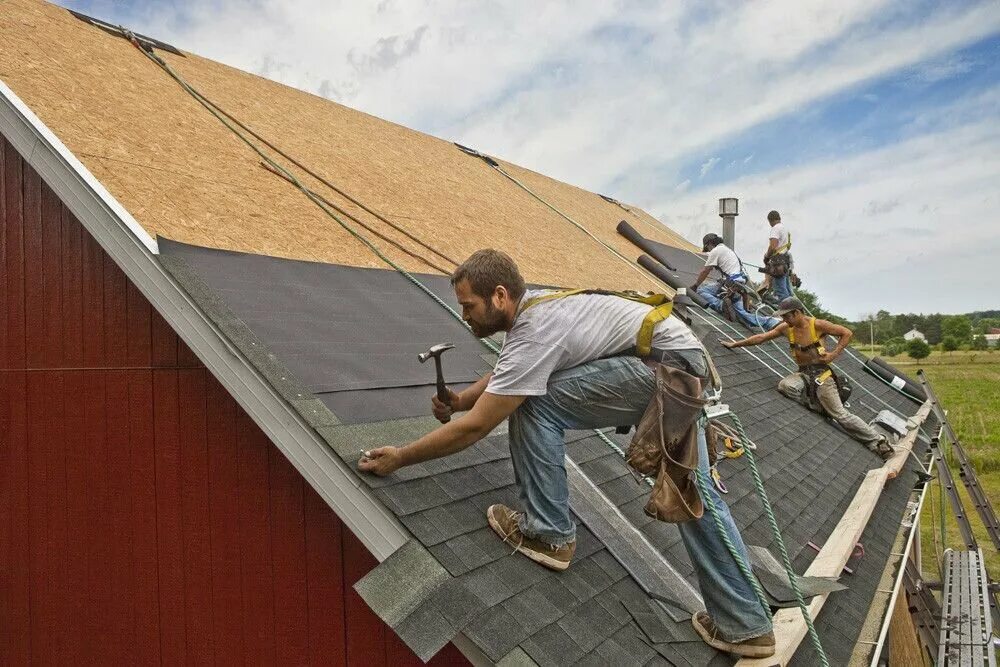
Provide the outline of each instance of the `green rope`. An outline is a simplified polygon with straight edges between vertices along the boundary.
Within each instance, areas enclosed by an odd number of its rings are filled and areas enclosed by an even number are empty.
[[[743,446],[757,493],[762,503],[763,507],[781,556],[784,567],[789,578],[790,585],[795,595],[797,604],[806,623],[811,642],[819,657],[822,666],[829,667],[829,663],[798,583],[798,576],[795,572],[786,548],[772,507],[766,493],[753,450],[749,447]],[[741,441],[745,443],[749,440],[741,421],[735,413],[730,412],[729,415],[737,429]],[[735,559],[740,560],[735,548],[727,544]],[[717,523],[721,526],[721,522],[717,517]]]

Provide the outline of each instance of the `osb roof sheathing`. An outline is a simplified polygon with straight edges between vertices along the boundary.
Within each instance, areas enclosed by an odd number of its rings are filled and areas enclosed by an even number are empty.
[[[195,245],[356,266],[385,268],[384,264],[287,182],[263,169],[258,157],[161,70],[126,41],[76,19],[63,8],[34,0],[0,0],[0,76],[150,233]],[[481,161],[462,153],[450,142],[396,125],[304,92],[189,54],[157,53],[201,93],[279,147],[369,207],[459,262],[479,247],[500,247],[514,256],[529,281],[547,284],[649,289],[650,283],[621,265],[620,260]],[[630,259],[640,253],[614,231],[618,221],[625,218],[651,239],[686,248],[694,247],[637,208],[630,213],[592,193],[503,162],[512,175]],[[294,168],[305,184],[386,235],[418,251],[408,239]],[[387,255],[409,270],[429,272],[427,265],[376,239]]]

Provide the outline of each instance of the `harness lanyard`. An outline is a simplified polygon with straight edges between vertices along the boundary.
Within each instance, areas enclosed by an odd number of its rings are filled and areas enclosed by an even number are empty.
[[[574,289],[555,292],[534,297],[523,303],[519,308],[518,315],[539,303],[581,294],[589,294],[613,296],[652,306],[650,311],[644,318],[636,338],[636,352],[639,357],[647,357],[651,354],[653,333],[656,325],[669,317],[672,311],[673,303],[669,298],[662,294],[650,293],[646,295],[629,292],[619,292],[595,289]]]

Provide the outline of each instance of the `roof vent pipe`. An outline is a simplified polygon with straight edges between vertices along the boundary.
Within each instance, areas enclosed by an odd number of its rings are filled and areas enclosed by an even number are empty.
[[[735,218],[738,214],[738,198],[719,198],[719,214],[723,221],[723,230],[722,235],[724,244],[731,249],[735,249]]]

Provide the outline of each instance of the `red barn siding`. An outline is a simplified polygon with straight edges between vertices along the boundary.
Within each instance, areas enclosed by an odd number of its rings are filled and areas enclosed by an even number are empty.
[[[376,564],[374,559],[204,367],[21,157],[0,137],[0,535],[0,664],[161,663],[366,664],[419,664],[418,660],[371,612],[350,587]],[[441,664],[466,662],[451,645],[434,660]]]

